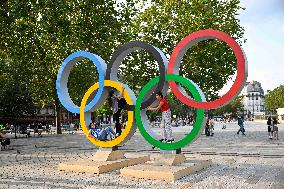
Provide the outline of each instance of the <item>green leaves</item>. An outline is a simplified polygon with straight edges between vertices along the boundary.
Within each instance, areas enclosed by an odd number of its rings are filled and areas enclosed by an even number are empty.
[[[13,0],[9,1],[2,1],[0,5],[0,59],[4,61],[7,66],[14,69],[10,72],[16,74],[18,82],[27,86],[34,102],[43,105],[51,102],[58,101],[55,86],[57,72],[63,60],[74,51],[86,50],[97,54],[108,62],[113,52],[121,45],[132,40],[138,40],[145,41],[163,50],[169,57],[174,47],[183,37],[197,30],[211,28],[223,31],[234,37],[241,45],[243,41],[243,30],[236,16],[240,9],[239,0],[224,1],[214,0],[209,1],[192,0],[188,1],[154,0],[149,4],[147,8],[139,9],[138,4],[145,3],[145,0],[125,1],[118,3],[114,0],[102,1],[77,1],[73,0],[67,1],[35,1],[24,1]],[[188,51],[182,61],[180,74],[191,79],[199,85],[209,99],[217,99],[218,92],[229,79],[234,75],[236,68],[236,61],[232,51],[225,43],[215,40],[209,40],[199,43]],[[152,78],[160,74],[158,70],[158,65],[154,60],[152,56],[143,51],[131,53],[123,62],[119,70],[121,81],[128,85],[137,94],[142,86]],[[97,81],[97,71],[87,60],[82,63],[79,63],[71,73],[68,85],[72,99],[79,105],[85,91]],[[9,77],[6,71],[1,71],[0,79],[8,83]]]
[[[0,115],[5,117],[12,118],[16,118],[25,115],[31,115],[35,112],[35,108],[31,98],[28,91],[25,87],[26,86],[19,86],[21,85],[15,80],[11,83],[10,82],[8,86],[5,90],[1,91],[3,92],[0,97]]]
[[[138,40],[146,41],[163,50],[169,57],[176,43],[189,34],[197,30],[210,28],[223,31],[227,33],[237,40],[241,44],[243,41],[243,29],[240,25],[239,21],[236,17],[237,13],[241,8],[238,0],[230,1],[220,1],[216,0],[206,1],[199,1],[195,0],[187,1],[176,1],[167,0],[163,1],[153,1],[148,8],[139,14],[133,19],[134,31],[137,34],[135,38]],[[191,48],[184,57],[181,65],[180,74],[191,79],[199,85],[209,99],[214,99],[218,97],[218,92],[234,74],[236,70],[236,61],[232,50],[223,42],[215,40],[208,40],[199,43]],[[157,69],[154,68],[155,62],[152,58],[142,53],[138,53],[141,55],[139,59],[134,56],[134,59],[125,61],[126,68],[121,73],[127,72],[124,75],[124,82],[130,81],[134,80],[137,86],[142,86],[144,82],[159,74]],[[138,80],[132,77],[138,73],[149,73],[146,75],[139,74]],[[133,64],[137,66],[133,70]],[[144,61],[145,57],[147,58],[147,62]]]
[[[267,94],[265,96],[265,108],[268,110],[275,110],[279,108],[283,108],[284,106],[284,85],[280,85],[280,86],[271,91]]]
[[[230,115],[232,117],[237,117],[237,115],[243,113],[244,109],[244,105],[242,103],[243,96],[239,96],[236,98],[228,104],[222,107],[215,110],[210,111],[210,114],[215,115],[221,115],[219,116]]]
[[[129,15],[133,12],[130,6],[131,3],[121,3],[119,12],[117,8],[116,1],[83,1],[79,2],[74,0],[70,1],[32,1],[26,2],[14,0],[3,4],[1,8],[2,13],[0,17],[1,27],[0,51],[5,53],[11,60],[11,63],[19,72],[24,74],[18,79],[24,83],[28,83],[34,102],[42,104],[48,103],[57,98],[55,86],[56,76],[59,68],[63,60],[74,51],[81,50],[86,50],[100,55],[103,59],[108,60],[113,52],[117,45],[121,44],[128,40],[126,30],[122,28],[127,26],[126,21],[129,21]],[[82,98],[83,92],[96,81],[96,69],[92,68],[88,65],[77,66],[70,75],[75,79],[70,79],[70,89],[72,97],[77,102]],[[86,79],[86,75],[92,77],[92,79]]]

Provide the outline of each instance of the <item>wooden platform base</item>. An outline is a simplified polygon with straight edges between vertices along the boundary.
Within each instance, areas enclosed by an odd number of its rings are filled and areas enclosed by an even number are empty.
[[[122,176],[136,178],[141,178],[153,180],[175,181],[185,176],[199,171],[208,167],[212,164],[212,160],[189,160],[177,165],[170,165],[166,163],[167,164],[161,165],[161,161],[155,162],[155,161],[137,165],[126,167],[120,170]]]
[[[98,151],[94,156],[87,159],[78,160],[76,161],[72,161],[64,163],[60,163],[58,166],[58,170],[62,171],[71,172],[90,173],[94,173],[98,174],[107,172],[120,169],[126,167],[139,164],[144,163],[150,160],[150,159],[149,155],[126,154],[124,154],[120,151],[116,151],[109,153],[107,150],[106,152]]]

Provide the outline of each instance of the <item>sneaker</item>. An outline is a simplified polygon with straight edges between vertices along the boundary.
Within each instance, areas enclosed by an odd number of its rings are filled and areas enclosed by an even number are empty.
[[[166,141],[167,143],[167,140],[163,139],[158,140],[161,142]],[[153,151],[155,148],[155,146],[152,146]]]
[[[174,142],[174,139],[170,139],[172,140],[167,140],[165,141],[171,143]]]

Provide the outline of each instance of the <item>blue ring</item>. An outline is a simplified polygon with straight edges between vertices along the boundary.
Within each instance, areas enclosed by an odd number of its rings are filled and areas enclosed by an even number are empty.
[[[89,52],[83,51],[77,51],[68,56],[63,62],[58,72],[56,84],[57,94],[60,101],[65,108],[69,111],[73,113],[80,113],[80,107],[74,104],[74,103],[70,97],[67,86],[68,80],[68,79],[70,72],[77,62],[82,60],[86,58],[90,59],[97,68],[99,76],[99,88],[94,98],[90,103],[86,105],[85,109],[85,113],[89,111],[97,104],[101,97],[103,92],[104,86],[104,79],[106,71],[106,66],[105,62],[102,58],[95,54]]]

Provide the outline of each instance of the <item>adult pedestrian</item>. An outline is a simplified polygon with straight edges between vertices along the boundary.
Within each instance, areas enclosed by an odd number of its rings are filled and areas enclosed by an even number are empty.
[[[211,117],[211,119],[209,121],[209,125],[210,127],[209,128],[210,136],[213,136],[214,134],[213,130],[214,130],[215,123],[213,117]]]
[[[268,135],[269,139],[271,139],[272,141],[273,137],[272,125],[272,121],[271,117],[268,117],[267,123],[268,131]]]
[[[222,121],[221,119],[222,129],[226,129],[226,119],[223,119]]]
[[[279,140],[278,132],[278,128],[277,124],[279,123],[276,117],[274,117],[272,122],[273,132],[273,139],[275,140]]]
[[[210,123],[209,118],[207,118],[206,123],[205,130],[205,134],[206,136],[210,136]]]
[[[122,109],[125,107],[126,103],[126,102],[124,98],[123,99],[124,91],[126,89],[122,88],[122,92],[120,96],[120,94],[115,94],[114,90],[111,90],[109,96],[109,104],[111,107],[112,113],[113,111],[113,116],[115,123],[116,136],[120,136],[122,132],[122,124],[120,124],[120,120],[121,114]]]
[[[169,142],[173,142],[174,140],[172,133],[171,115],[171,112],[170,107],[166,99],[164,98],[162,93],[161,92],[157,92],[156,94],[156,98],[159,102],[159,105],[156,107],[148,107],[147,110],[161,110],[162,112],[162,117],[161,126],[163,129],[163,136],[164,138],[159,141],[163,142],[161,141]]]
[[[238,135],[240,131],[241,132],[242,132],[243,135],[245,135],[244,122],[244,117],[242,116],[240,117],[238,117],[238,124],[240,128],[237,133]]]

